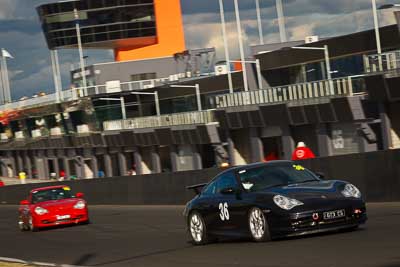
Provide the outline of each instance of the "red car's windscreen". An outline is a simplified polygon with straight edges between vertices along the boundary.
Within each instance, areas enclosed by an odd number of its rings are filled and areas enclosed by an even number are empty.
[[[58,188],[54,189],[36,191],[32,192],[32,203],[34,204],[47,201],[58,200],[66,199],[74,197],[71,192],[69,188]]]

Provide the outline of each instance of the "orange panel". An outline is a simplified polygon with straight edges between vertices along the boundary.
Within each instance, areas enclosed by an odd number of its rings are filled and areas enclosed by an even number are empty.
[[[135,47],[127,48],[115,49],[115,60],[119,61],[138,60],[142,59],[171,56],[176,53],[186,50],[180,2],[180,0],[154,0],[154,4],[157,30],[157,44],[147,46],[139,48]]]

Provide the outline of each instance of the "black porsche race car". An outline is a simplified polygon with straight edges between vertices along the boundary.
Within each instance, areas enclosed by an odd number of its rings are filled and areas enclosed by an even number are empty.
[[[187,204],[184,213],[190,238],[194,244],[204,244],[219,236],[247,236],[256,241],[267,241],[275,238],[295,236],[349,228],[354,229],[367,221],[366,207],[358,188],[349,183],[337,180],[323,180],[322,175],[318,175],[298,164],[290,161],[275,161],[267,163],[259,163],[231,168],[219,174],[209,184],[201,184],[188,187],[196,192],[197,196]]]

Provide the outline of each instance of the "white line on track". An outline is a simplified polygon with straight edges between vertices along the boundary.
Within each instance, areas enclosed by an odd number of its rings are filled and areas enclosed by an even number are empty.
[[[62,264],[58,265],[54,263],[35,262],[32,262],[19,259],[3,257],[0,257],[0,262],[4,262],[17,263],[29,265],[41,266],[48,267],[84,267],[82,266],[70,265],[66,264]]]

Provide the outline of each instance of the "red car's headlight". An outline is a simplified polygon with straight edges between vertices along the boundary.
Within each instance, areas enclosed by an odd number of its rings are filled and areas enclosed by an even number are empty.
[[[86,203],[83,201],[79,201],[74,205],[74,209],[84,209],[86,207]]]
[[[36,207],[35,210],[34,210],[37,215],[42,215],[48,213],[48,210],[45,209],[41,207]]]

